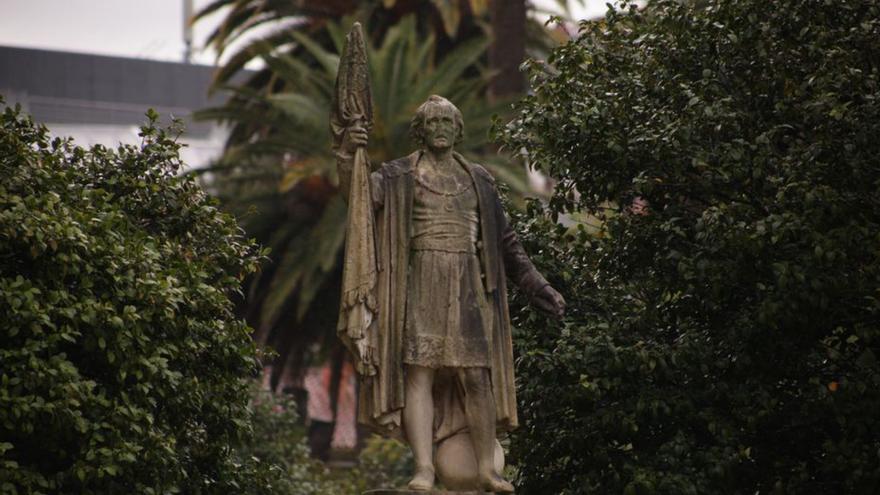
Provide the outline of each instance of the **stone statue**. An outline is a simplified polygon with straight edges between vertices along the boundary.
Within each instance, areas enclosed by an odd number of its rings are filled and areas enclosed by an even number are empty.
[[[435,471],[446,488],[511,493],[514,487],[500,476],[504,458],[495,435],[517,427],[511,334],[506,292],[506,281],[514,282],[541,309],[558,318],[564,312],[565,301],[533,266],[508,223],[490,173],[453,151],[455,143],[463,137],[464,125],[461,113],[448,99],[433,95],[418,108],[411,122],[411,133],[420,149],[408,156],[393,160],[370,172],[366,152],[371,113],[361,35],[357,24],[350,35],[341,61],[334,112],[331,117],[341,190],[350,203],[338,334],[353,353],[360,378],[359,421],[387,435],[403,437],[413,451],[416,468],[408,489],[427,492],[435,486]]]

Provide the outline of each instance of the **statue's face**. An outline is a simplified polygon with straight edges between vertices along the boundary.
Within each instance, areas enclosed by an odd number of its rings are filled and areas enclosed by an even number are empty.
[[[424,134],[425,145],[428,149],[439,151],[448,149],[453,147],[457,131],[454,116],[454,110],[448,105],[434,104],[428,106],[425,111]]]

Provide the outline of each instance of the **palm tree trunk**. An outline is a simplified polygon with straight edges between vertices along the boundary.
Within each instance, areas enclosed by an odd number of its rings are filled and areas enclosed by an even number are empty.
[[[518,69],[525,57],[526,19],[526,0],[492,0],[490,7],[490,21],[492,26],[494,38],[489,50],[489,64],[491,69],[498,72],[490,85],[491,96],[498,97],[519,94],[525,90],[525,77]]]

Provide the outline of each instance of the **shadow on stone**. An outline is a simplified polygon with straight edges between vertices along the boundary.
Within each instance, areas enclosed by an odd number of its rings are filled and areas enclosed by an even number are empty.
[[[442,490],[420,491],[416,491],[404,489],[379,489],[375,490],[371,490],[363,493],[363,495],[493,495],[488,492],[476,491],[450,491]]]

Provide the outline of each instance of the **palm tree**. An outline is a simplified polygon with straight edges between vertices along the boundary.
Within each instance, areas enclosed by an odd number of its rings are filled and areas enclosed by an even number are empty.
[[[492,94],[504,96],[524,91],[524,79],[518,69],[530,47],[533,56],[548,53],[555,43],[540,23],[527,18],[526,11],[533,7],[525,0],[370,0],[366,1],[348,0],[215,0],[196,14],[191,22],[195,22],[219,11],[226,10],[224,21],[210,33],[206,43],[217,51],[218,57],[230,50],[227,60],[216,74],[214,84],[218,87],[226,84],[250,62],[261,59],[265,54],[285,51],[296,57],[303,53],[294,33],[305,33],[329,49],[330,41],[322,30],[326,24],[348,15],[368,20],[372,28],[370,34],[375,42],[381,41],[388,29],[406,16],[415,15],[421,32],[434,32],[438,47],[434,54],[440,59],[457,44],[475,37],[482,37],[487,31],[493,33],[491,46],[486,55],[489,65],[497,76],[491,83]],[[279,82],[268,67],[257,72],[248,79],[251,88],[276,91]],[[245,41],[256,28],[271,29],[268,33],[250,41]],[[557,0],[563,6],[566,0]]]
[[[231,123],[233,130],[225,156],[210,170],[209,186],[228,209],[239,217],[247,233],[272,250],[271,261],[257,278],[249,281],[245,315],[257,330],[256,339],[280,352],[274,368],[273,384],[284,374],[296,376],[308,357],[303,351],[316,343],[331,355],[336,347],[335,330],[346,208],[336,188],[335,160],[331,153],[328,117],[338,62],[344,38],[352,18],[340,23],[326,22],[319,37],[330,41],[330,49],[298,30],[289,34],[308,57],[297,58],[285,53],[265,51],[264,60],[283,91],[265,92],[243,85],[231,87],[232,96],[226,105],[201,111],[199,117]],[[486,145],[493,114],[503,113],[507,102],[488,103],[484,97],[491,73],[480,64],[490,43],[487,37],[475,37],[449,52],[437,63],[435,34],[420,35],[415,17],[409,15],[388,29],[381,43],[370,43],[368,48],[375,112],[369,152],[374,164],[408,153],[412,148],[408,135],[409,121],[417,106],[432,94],[444,94],[463,110],[467,137],[459,149],[482,162],[515,191],[526,190],[524,169],[498,159]]]

